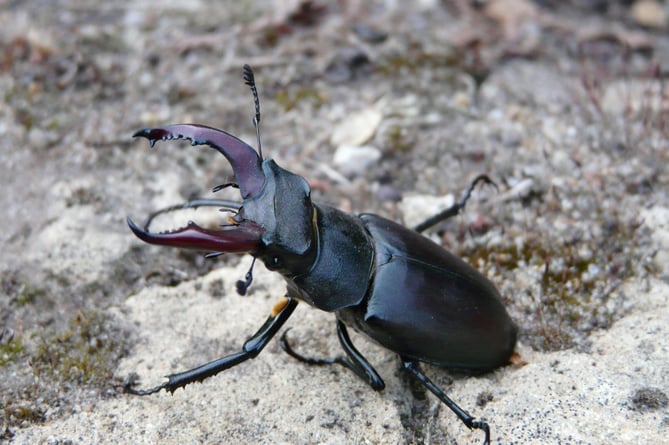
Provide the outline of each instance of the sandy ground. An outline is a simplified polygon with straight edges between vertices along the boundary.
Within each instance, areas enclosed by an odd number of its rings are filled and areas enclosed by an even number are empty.
[[[260,326],[286,289],[280,276],[257,266],[248,296],[237,296],[234,285],[247,271],[251,258],[229,255],[206,261],[201,254],[145,246],[127,230],[126,215],[139,221],[153,210],[188,200],[232,179],[230,167],[218,153],[177,143],[161,143],[153,150],[130,136],[141,127],[193,121],[222,128],[255,145],[252,99],[240,76],[243,63],[254,66],[261,97],[263,152],[310,182],[315,199],[355,213],[371,211],[410,225],[456,200],[476,174],[488,173],[499,186],[476,189],[465,213],[426,234],[474,264],[496,284],[521,332],[517,351],[526,363],[472,378],[427,365],[424,370],[466,410],[490,422],[493,444],[669,444],[669,173],[668,7],[664,2],[529,1],[451,2],[233,2],[210,4],[201,1],[104,3],[65,0],[57,2],[0,2],[0,202],[4,224],[0,262],[0,442],[23,444],[183,443],[387,444],[482,443],[481,431],[468,431],[449,410],[402,374],[398,357],[354,333],[353,341],[384,378],[386,390],[376,393],[343,367],[310,368],[285,355],[274,340],[257,359],[174,393],[139,397],[123,394],[123,381],[134,371],[144,386],[159,384],[161,377],[236,351]],[[339,355],[333,315],[300,305],[288,324],[294,346],[315,356]],[[160,223],[165,227],[213,215],[198,210]],[[215,197],[238,200],[238,191],[228,188]]]

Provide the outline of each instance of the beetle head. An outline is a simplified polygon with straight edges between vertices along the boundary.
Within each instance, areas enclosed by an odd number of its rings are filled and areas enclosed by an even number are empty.
[[[207,230],[191,222],[186,228],[156,234],[140,228],[128,219],[129,226],[138,237],[147,243],[215,252],[248,252],[264,261],[269,269],[278,271],[289,277],[308,269],[316,254],[314,209],[310,197],[310,188],[303,178],[280,167],[271,159],[261,160],[258,154],[247,144],[226,132],[209,127],[191,124],[180,124],[157,128],[140,130],[134,136],[146,137],[153,147],[158,140],[187,139],[194,145],[207,145],[222,153],[231,163],[243,201],[237,214],[231,218],[232,225],[218,230]]]
[[[276,270],[287,276],[291,276],[309,269],[316,252],[316,233],[315,212],[310,196],[311,190],[305,179],[280,167],[271,158],[262,162],[265,181],[264,187],[255,198],[245,200],[237,216],[242,221],[252,221],[262,226],[264,230],[261,239],[261,246],[258,252],[258,256],[270,270]]]

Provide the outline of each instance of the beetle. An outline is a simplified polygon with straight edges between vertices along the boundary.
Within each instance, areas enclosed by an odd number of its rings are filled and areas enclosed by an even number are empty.
[[[422,372],[419,361],[470,373],[483,373],[507,364],[515,348],[517,328],[509,316],[495,286],[477,270],[420,233],[439,222],[460,212],[478,182],[493,183],[485,174],[475,178],[459,202],[412,229],[373,214],[352,215],[332,207],[312,202],[310,187],[304,178],[282,168],[270,158],[263,159],[260,141],[260,107],[253,72],[247,64],[242,71],[245,82],[251,89],[255,105],[254,125],[258,139],[258,150],[224,131],[197,124],[178,124],[140,130],[133,136],[147,138],[152,148],[159,140],[186,139],[194,146],[205,145],[218,150],[231,163],[236,182],[215,187],[214,192],[230,185],[239,188],[242,203],[218,200],[197,200],[155,212],[141,228],[128,218],[127,223],[136,236],[147,243],[208,251],[213,256],[226,252],[247,253],[262,261],[268,269],[282,274],[287,284],[286,296],[276,305],[263,325],[243,346],[240,352],[214,360],[193,369],[167,376],[167,381],[151,389],[136,389],[136,375],[126,381],[126,391],[136,395],[148,395],[164,389],[170,392],[194,382],[198,382],[257,356],[289,318],[300,300],[320,310],[335,313],[337,334],[345,356],[328,359],[309,358],[298,353],[289,345],[285,331],[280,340],[281,347],[294,358],[312,365],[339,364],[351,370],[376,390],[382,390],[386,385],[375,369],[355,347],[348,334],[349,327],[399,355],[403,368],[450,408],[467,427],[484,431],[484,444],[490,443],[490,428],[486,421],[477,419],[459,406]],[[219,230],[206,229],[191,222],[185,227],[161,233],[151,232],[148,227],[157,215],[179,208],[217,206],[234,214]],[[252,265],[245,280],[237,283],[237,291],[243,295],[252,282]]]

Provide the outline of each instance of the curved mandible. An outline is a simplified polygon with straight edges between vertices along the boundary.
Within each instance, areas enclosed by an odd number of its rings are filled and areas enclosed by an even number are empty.
[[[215,252],[255,253],[261,245],[261,239],[264,232],[260,226],[250,222],[225,230],[211,230],[205,229],[191,222],[185,227],[173,231],[157,233],[149,232],[136,225],[131,219],[127,218],[127,224],[137,237],[150,244]]]
[[[149,140],[152,148],[158,140],[187,139],[193,145],[207,145],[217,150],[227,158],[233,168],[243,200],[256,196],[261,191],[265,181],[265,176],[262,170],[260,158],[254,149],[239,139],[224,131],[199,124],[175,124],[162,127],[142,129],[136,132],[132,137],[143,137]]]

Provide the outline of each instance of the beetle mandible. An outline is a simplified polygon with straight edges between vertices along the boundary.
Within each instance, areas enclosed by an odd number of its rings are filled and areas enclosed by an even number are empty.
[[[187,371],[169,375],[163,384],[144,390],[135,389],[134,377],[126,382],[126,391],[138,395],[148,395],[164,389],[171,392],[190,383],[202,380],[257,356],[289,318],[300,301],[335,315],[338,338],[346,355],[330,359],[305,358],[291,348],[284,333],[280,340],[283,349],[298,360],[315,365],[339,364],[351,370],[376,390],[382,390],[386,385],[375,369],[354,347],[346,329],[350,327],[399,355],[403,368],[450,408],[467,427],[484,431],[484,444],[490,443],[490,430],[486,421],[477,419],[461,408],[424,374],[418,362],[474,373],[482,373],[506,364],[514,350],[517,332],[494,285],[470,265],[419,233],[425,229],[460,212],[477,182],[493,182],[483,174],[473,181],[460,201],[411,230],[397,223],[373,214],[352,215],[311,201],[310,188],[305,179],[278,166],[271,158],[263,159],[260,143],[260,107],[252,69],[245,64],[242,77],[252,90],[255,106],[254,126],[258,137],[258,151],[224,131],[197,124],[180,124],[137,131],[134,136],[147,138],[152,146],[159,140],[186,139],[193,145],[207,145],[221,152],[232,165],[236,182],[215,187],[214,192],[228,186],[238,187],[243,203],[214,200],[197,200],[155,212],[141,229],[128,218],[129,226],[136,236],[148,243],[207,251],[212,255],[228,252],[247,253],[264,262],[267,268],[283,275],[287,284],[287,293],[262,326],[243,346],[240,352],[223,357]],[[163,233],[149,232],[149,226],[156,215],[178,208],[216,206],[232,211],[231,224],[214,231],[190,223],[186,227]],[[243,295],[253,279],[250,269],[245,281],[237,282],[237,291]]]

